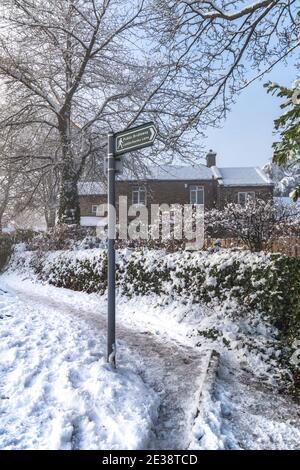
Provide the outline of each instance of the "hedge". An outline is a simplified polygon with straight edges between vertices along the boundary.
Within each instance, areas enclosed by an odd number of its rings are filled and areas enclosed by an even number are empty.
[[[213,305],[221,305],[230,312],[236,312],[240,315],[244,312],[258,311],[267,316],[271,322],[279,329],[285,337],[295,337],[300,328],[300,259],[278,255],[235,250],[224,250],[214,253],[203,252],[195,253],[186,252],[169,254],[156,250],[133,251],[118,251],[117,262],[117,285],[121,293],[128,296],[158,294],[165,303],[175,298],[185,303],[203,303]],[[55,286],[68,288],[78,291],[105,293],[107,285],[107,255],[105,250],[86,250],[75,252],[66,251],[47,254],[25,253],[16,255],[10,269],[32,270],[38,278]]]

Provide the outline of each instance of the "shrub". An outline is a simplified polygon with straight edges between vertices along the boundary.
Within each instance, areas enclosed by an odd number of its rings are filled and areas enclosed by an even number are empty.
[[[286,339],[291,340],[299,335],[300,327],[300,258],[292,257],[274,257],[274,268],[272,276],[272,291],[266,292],[266,301],[268,302],[270,315],[274,324],[275,324],[284,335]],[[261,307],[264,308],[263,302]]]
[[[68,288],[77,291],[84,291],[88,293],[97,292],[102,294],[105,292],[107,285],[107,257],[106,252],[102,251],[99,255],[89,259],[72,259],[63,256],[59,257],[55,263],[51,264],[46,272],[44,270],[41,274],[42,279],[47,281],[51,284],[60,287]]]
[[[37,232],[33,232],[35,231],[28,229],[26,230],[22,229],[17,229],[16,231],[12,233],[14,244],[19,243],[24,243],[29,244],[36,235],[37,237]]]
[[[62,224],[46,232],[41,232],[33,237],[28,244],[28,249],[34,251],[46,252],[56,250],[66,250],[73,249],[77,245],[82,243],[82,248],[89,247],[87,248],[92,248],[95,243],[95,237],[92,239],[92,231],[89,229],[75,225],[68,225]],[[84,241],[86,242],[86,246],[84,246]]]
[[[205,212],[205,224],[206,234],[213,237],[225,237],[234,238],[253,252],[258,252],[266,248],[270,248],[273,242],[280,237],[300,237],[300,228],[299,211],[296,207],[288,206],[278,203],[274,203],[273,200],[265,200],[257,198],[253,200],[247,200],[244,205],[231,203],[227,204],[223,210],[213,210]]]
[[[204,252],[196,253],[183,252],[170,254],[157,250],[149,250],[132,252],[126,250],[118,252],[116,282],[121,292],[127,296],[157,294],[166,302],[174,298],[183,302],[200,302],[213,305],[222,305],[232,314],[240,314],[256,310],[266,315],[275,326],[279,328],[285,338],[295,337],[300,326],[300,258],[296,258],[237,250],[226,250],[213,253]],[[107,250],[87,250],[75,252],[49,253],[42,256],[38,253],[29,253],[17,254],[11,265],[11,269],[32,271],[41,279],[54,285],[79,291],[104,293],[107,285]]]

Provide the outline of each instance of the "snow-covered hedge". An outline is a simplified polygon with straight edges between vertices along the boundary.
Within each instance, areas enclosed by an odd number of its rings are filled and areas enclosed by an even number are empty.
[[[239,305],[238,312],[257,310],[269,316],[271,320],[284,334],[293,335],[298,330],[300,322],[300,259],[262,253],[253,253],[246,251],[223,250],[213,253],[203,252],[195,253],[181,252],[169,254],[159,250],[138,251],[120,250],[117,257],[117,282],[120,292],[128,296],[158,294],[163,303],[175,298],[187,303],[221,304],[232,313],[233,305]],[[80,291],[105,293],[107,273],[107,256],[105,250],[84,250],[74,252],[70,251],[54,252],[42,255],[32,252],[16,253],[9,269],[35,273],[40,279],[53,285]]]
[[[100,238],[96,237],[94,234],[94,230],[84,227],[79,227],[76,225],[70,225],[62,224],[54,227],[46,232],[41,232],[35,235],[27,244],[27,249],[30,251],[38,251],[43,253],[55,250],[73,250],[78,249],[99,248],[103,243]]]

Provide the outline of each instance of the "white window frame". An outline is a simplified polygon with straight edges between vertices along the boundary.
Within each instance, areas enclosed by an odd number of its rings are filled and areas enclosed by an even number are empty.
[[[204,186],[195,185],[191,185],[189,188],[190,202],[190,204],[195,204],[193,205],[200,204],[204,204]],[[192,193],[196,193],[196,202],[192,202]],[[202,202],[199,202],[199,197],[198,197],[201,192],[202,194]]]
[[[144,186],[139,186],[137,187],[133,187],[132,192],[132,204],[142,205],[146,205],[147,199],[146,187]],[[141,193],[144,193],[144,201],[141,202]],[[134,201],[134,196],[135,192],[137,195],[137,202]]]
[[[96,216],[98,212],[98,208],[101,206],[98,204],[93,204],[92,207],[92,214],[94,214]],[[96,210],[93,209],[96,208]]]
[[[239,192],[238,193],[238,203],[242,205],[244,205],[246,202],[248,197],[250,197],[253,201],[255,198],[255,191],[241,191]],[[243,196],[244,194],[244,201],[241,201],[240,199],[242,194]]]

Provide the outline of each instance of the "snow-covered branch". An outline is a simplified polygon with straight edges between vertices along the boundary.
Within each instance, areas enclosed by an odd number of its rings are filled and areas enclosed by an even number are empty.
[[[199,2],[198,0],[183,0],[183,3],[190,7],[193,12],[200,16],[204,19],[211,19],[221,18],[229,21],[233,21],[253,13],[257,11],[279,3],[278,0],[264,0],[256,2],[231,13],[217,6],[215,2],[211,1],[203,1]],[[229,5],[232,5],[232,2],[228,2]],[[209,7],[204,10],[203,7]],[[201,3],[202,8],[199,7]]]

